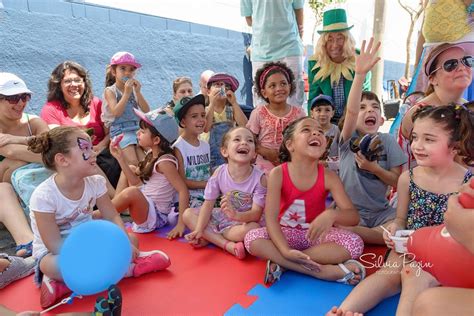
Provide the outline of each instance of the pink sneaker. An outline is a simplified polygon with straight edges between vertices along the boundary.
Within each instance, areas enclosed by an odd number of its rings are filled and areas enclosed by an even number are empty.
[[[133,269],[133,276],[138,277],[144,274],[152,272],[157,271],[163,270],[169,267],[171,263],[169,257],[163,252],[158,250],[154,250],[149,252],[140,252],[139,256],[134,260],[135,265]]]
[[[54,280],[44,275],[41,286],[40,303],[43,308],[47,308],[55,303],[61,298],[72,292],[64,283],[60,281]]]

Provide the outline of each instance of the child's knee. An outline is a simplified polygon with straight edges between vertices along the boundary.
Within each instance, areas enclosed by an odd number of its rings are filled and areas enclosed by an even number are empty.
[[[188,226],[192,221],[193,217],[195,216],[193,208],[187,208],[183,213],[183,220],[185,224],[186,225]]]

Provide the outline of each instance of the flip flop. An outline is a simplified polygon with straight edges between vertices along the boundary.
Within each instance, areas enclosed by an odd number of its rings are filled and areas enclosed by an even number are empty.
[[[337,265],[342,269],[345,274],[341,279],[336,280],[336,282],[346,284],[353,285],[357,285],[355,284],[350,284],[349,281],[353,280],[356,276],[357,275],[360,275],[360,279],[358,283],[357,284],[364,279],[366,275],[366,271],[364,266],[358,261],[353,259],[351,259],[346,261],[343,263]],[[345,265],[351,263],[352,263],[356,264],[360,271],[359,274],[357,274],[354,272],[349,270]]]
[[[274,263],[270,260],[267,261],[265,276],[264,277],[264,284],[272,284],[280,279],[282,272],[281,268],[278,264]],[[274,264],[275,268],[275,269],[273,272],[271,269],[272,264]]]

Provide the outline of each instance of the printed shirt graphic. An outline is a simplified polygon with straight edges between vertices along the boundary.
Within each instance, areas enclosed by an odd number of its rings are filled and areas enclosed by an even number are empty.
[[[196,147],[190,144],[180,136],[172,147],[179,149],[180,152],[183,158],[183,162],[186,179],[197,181],[207,181],[210,176],[210,149],[209,144],[201,140],[200,141],[200,145]],[[192,189],[194,190],[189,190],[191,197],[203,198],[204,193],[204,189]]]
[[[306,222],[306,217],[305,200],[294,200],[293,202],[283,214],[280,219],[280,225],[294,228],[307,229],[309,228],[309,223]]]

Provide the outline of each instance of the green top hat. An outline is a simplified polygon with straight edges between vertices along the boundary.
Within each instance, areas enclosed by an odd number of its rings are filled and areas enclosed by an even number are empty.
[[[330,32],[339,32],[351,29],[354,25],[348,26],[347,22],[347,18],[345,10],[340,8],[338,9],[333,9],[325,11],[323,15],[323,29],[318,31],[319,34]]]

